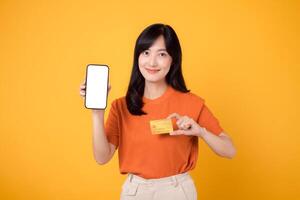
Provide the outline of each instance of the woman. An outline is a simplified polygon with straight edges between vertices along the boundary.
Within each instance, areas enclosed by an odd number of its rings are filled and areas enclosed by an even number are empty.
[[[203,139],[215,153],[223,157],[232,158],[235,154],[235,149],[229,136],[224,133],[217,120],[205,104],[202,98],[190,92],[186,87],[181,68],[181,47],[176,33],[169,25],[159,24],[154,24],[147,27],[138,37],[135,45],[134,60],[130,81],[126,96],[113,101],[104,127],[104,110],[93,110],[93,147],[95,160],[100,164],[105,164],[111,159],[118,148],[120,172],[129,175],[122,187],[121,199],[164,200],[169,199],[173,200],[180,199],[197,199],[197,192],[194,182],[188,172],[195,167],[198,154],[198,138]],[[174,130],[166,134],[158,134],[150,128],[151,121],[171,118]],[[80,92],[81,96],[85,97],[85,83],[82,83]]]

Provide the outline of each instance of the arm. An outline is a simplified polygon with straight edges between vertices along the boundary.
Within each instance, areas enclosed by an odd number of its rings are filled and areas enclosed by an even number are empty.
[[[104,114],[105,110],[94,110],[93,108],[92,112],[93,132],[93,153],[94,157],[98,164],[104,164],[108,162],[113,156],[116,149],[116,146],[108,142],[105,132],[104,125]],[[80,96],[84,97],[85,99],[86,87],[86,82],[84,81],[80,86]],[[108,91],[109,92],[111,88],[109,84]]]
[[[115,150],[115,145],[112,144],[108,142],[107,138],[104,131],[104,112],[103,110],[97,111],[92,110],[93,132],[93,151],[94,157],[97,162],[97,163],[102,165],[106,163],[113,157]]]
[[[222,131],[220,135],[216,135],[210,132],[204,128],[201,128],[201,131],[197,132],[199,133],[199,137],[203,139],[205,143],[207,143],[210,148],[217,154],[220,156],[232,159],[236,154],[236,150],[231,139],[228,135],[223,132]]]
[[[204,140],[214,152],[220,156],[228,158],[232,158],[236,155],[236,150],[233,144],[231,139],[228,135],[223,132],[222,132],[218,135],[214,134],[202,127],[196,122],[191,118],[187,116],[180,116],[180,115],[176,113],[173,113],[166,118],[170,118],[174,117],[179,120],[177,120],[176,124],[178,125],[179,129],[174,131],[169,134],[172,135],[182,135],[180,134],[187,135],[198,136]]]

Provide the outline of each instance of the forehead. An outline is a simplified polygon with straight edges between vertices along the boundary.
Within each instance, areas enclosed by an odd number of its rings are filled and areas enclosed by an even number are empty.
[[[149,49],[152,50],[164,50],[166,49],[165,45],[165,41],[163,36],[162,35],[157,38]]]

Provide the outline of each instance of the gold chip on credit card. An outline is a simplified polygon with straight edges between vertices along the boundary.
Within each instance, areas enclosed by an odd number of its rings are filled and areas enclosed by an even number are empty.
[[[169,133],[173,131],[173,130],[172,120],[170,119],[162,119],[160,120],[151,120],[150,122],[150,126],[152,134],[160,134]]]

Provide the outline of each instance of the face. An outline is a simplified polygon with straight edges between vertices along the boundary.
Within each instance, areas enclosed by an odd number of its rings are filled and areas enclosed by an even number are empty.
[[[139,66],[139,69],[146,81],[152,82],[156,82],[165,81],[165,77],[169,71],[172,62],[172,58],[171,57],[166,50],[164,38],[163,36],[159,36],[150,48],[142,52],[139,56],[138,62]]]

